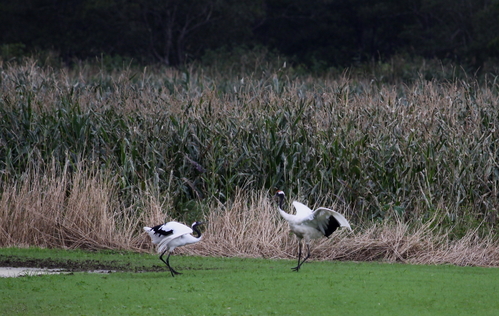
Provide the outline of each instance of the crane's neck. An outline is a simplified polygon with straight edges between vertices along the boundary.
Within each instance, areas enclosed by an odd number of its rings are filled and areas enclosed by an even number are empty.
[[[202,225],[197,223],[192,226],[193,231],[197,234],[196,238],[199,239],[201,239],[202,234],[200,230],[198,228],[199,225]]]
[[[282,217],[288,221],[293,221],[294,217],[294,215],[289,214],[282,209],[283,208],[284,194],[280,193],[282,194],[277,194],[279,199],[278,208],[279,211]]]
[[[280,212],[284,212],[282,208],[283,206],[284,194],[278,194],[279,201],[278,204],[279,210]]]

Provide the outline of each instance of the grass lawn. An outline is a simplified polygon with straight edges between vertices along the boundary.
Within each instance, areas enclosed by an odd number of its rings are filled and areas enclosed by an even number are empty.
[[[161,263],[155,255],[127,253],[72,251],[0,248],[0,259],[14,256],[19,259],[36,259],[51,258],[55,260],[76,262],[87,261],[112,263],[118,267],[129,267],[128,271],[103,274],[73,272],[69,274],[0,278],[0,315],[7,315],[499,315],[499,268],[440,266],[420,266],[396,264],[342,262],[307,262],[298,273],[291,271],[295,261],[281,260],[171,256],[171,265],[184,274],[173,278],[166,269],[162,272],[130,272],[134,270],[154,268]]]

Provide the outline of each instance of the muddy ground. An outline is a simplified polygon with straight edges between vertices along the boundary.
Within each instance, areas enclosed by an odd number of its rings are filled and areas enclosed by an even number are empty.
[[[164,266],[131,266],[130,263],[125,263],[117,261],[77,260],[55,260],[48,258],[44,259],[22,258],[14,256],[0,256],[0,267],[19,267],[32,268],[55,269],[62,269],[69,272],[88,271],[103,270],[129,272],[164,272],[167,268]]]

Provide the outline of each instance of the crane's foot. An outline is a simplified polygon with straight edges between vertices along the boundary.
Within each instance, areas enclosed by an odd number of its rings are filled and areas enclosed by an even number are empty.
[[[180,275],[183,273],[178,272],[172,268],[169,268],[170,271],[173,278],[175,275]]]
[[[298,272],[300,268],[300,266],[296,266],[296,267],[291,268],[292,270]]]

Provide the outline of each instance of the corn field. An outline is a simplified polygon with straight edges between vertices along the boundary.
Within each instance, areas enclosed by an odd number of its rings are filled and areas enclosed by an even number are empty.
[[[334,239],[317,242],[314,255],[320,259],[367,260],[493,265],[498,263],[496,226],[498,205],[499,157],[499,86],[493,77],[480,79],[427,80],[422,76],[409,81],[382,79],[376,69],[368,73],[345,72],[319,76],[305,75],[279,61],[256,57],[249,62],[226,68],[191,66],[185,69],[125,67],[108,71],[97,64],[82,63],[69,67],[41,65],[35,60],[1,64],[0,137],[0,245],[109,249],[152,250],[140,227],[174,219],[186,221],[209,218],[205,241],[183,251],[225,256],[293,257],[296,245],[276,211],[272,197],[277,187],[289,196],[312,206],[333,206],[348,218],[354,228],[353,235],[341,231]]]

